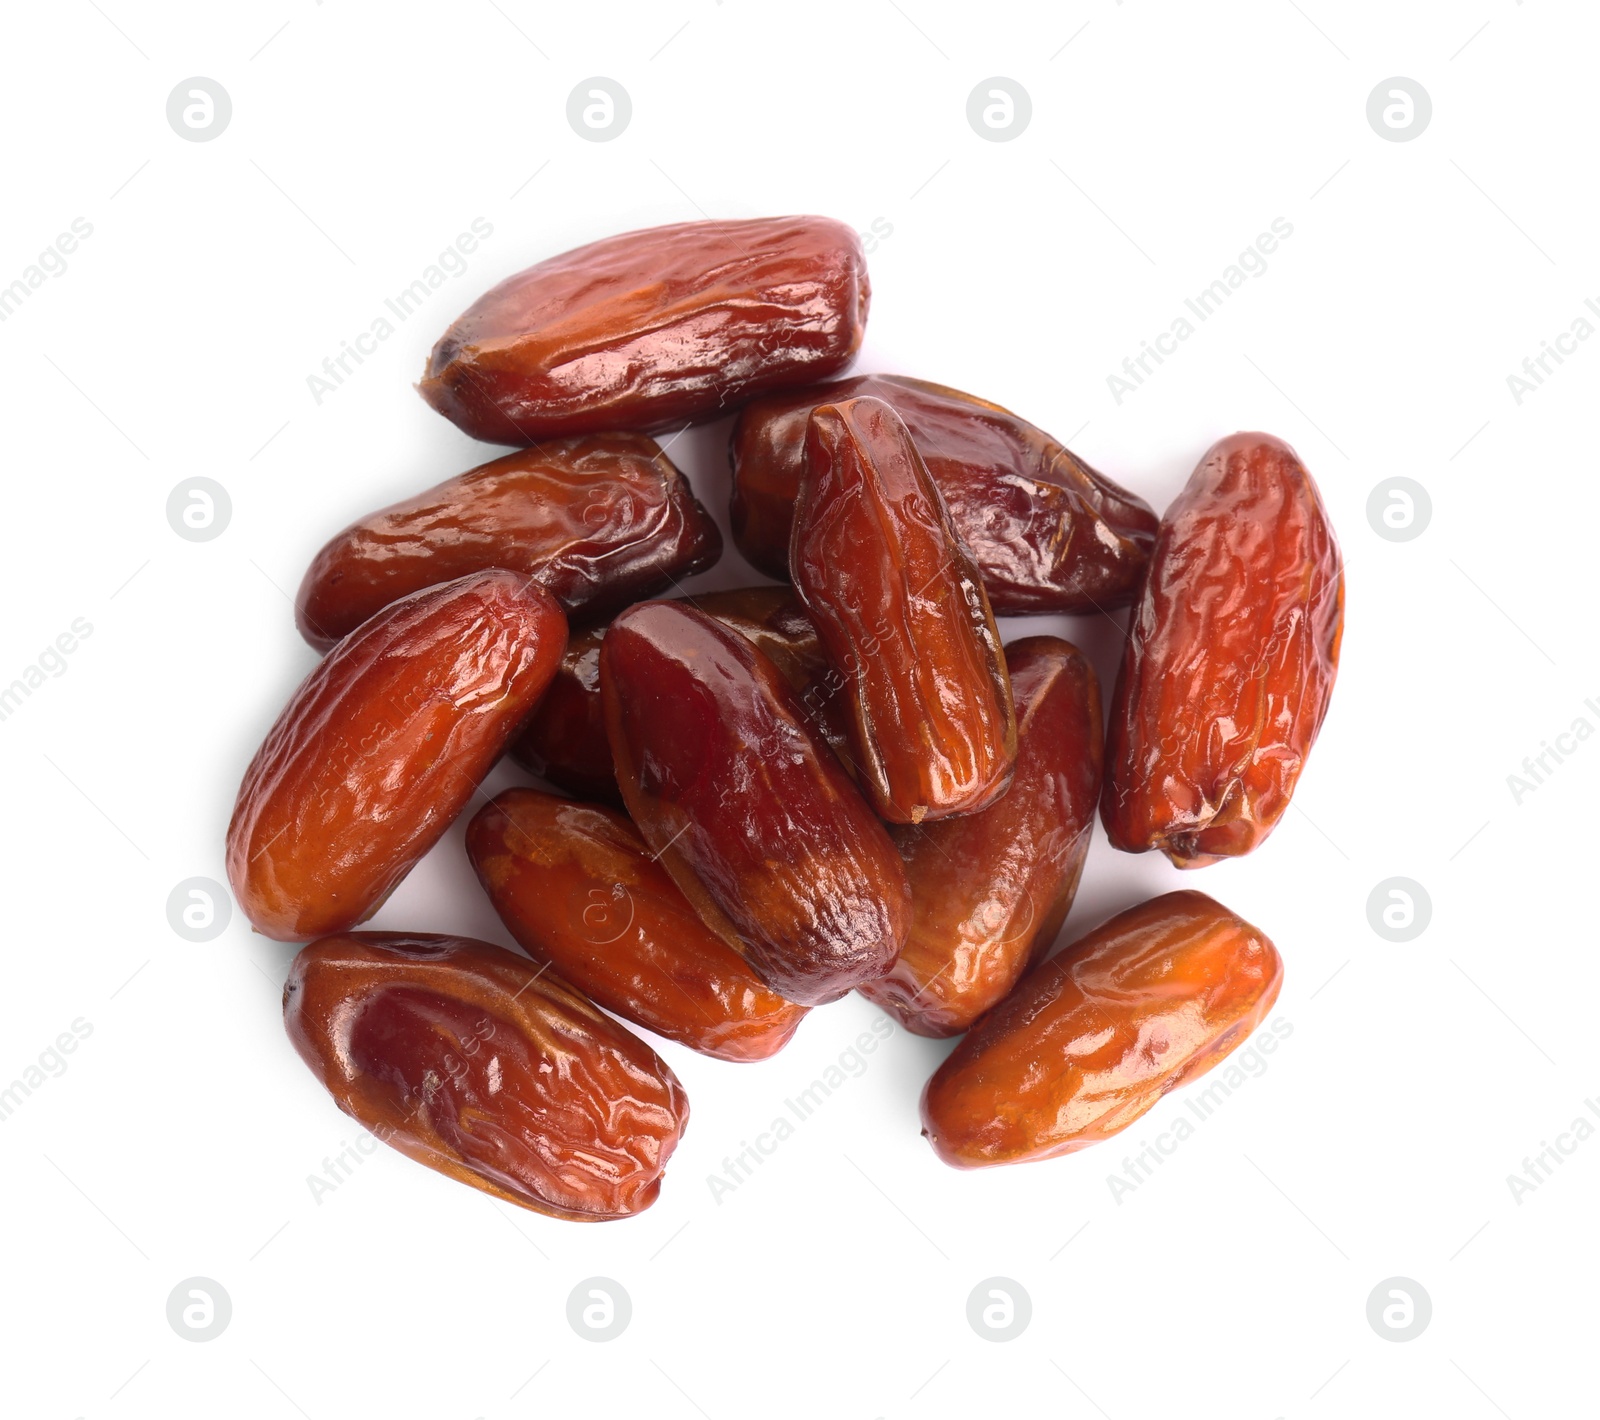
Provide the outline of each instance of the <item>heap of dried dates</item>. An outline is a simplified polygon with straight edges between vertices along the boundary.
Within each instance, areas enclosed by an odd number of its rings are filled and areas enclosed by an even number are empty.
[[[963,1036],[922,1095],[923,1132],[944,1161],[966,1168],[1056,1156],[1108,1138],[1242,1043],[1277,998],[1282,962],[1267,936],[1200,892],[1176,891],[1131,908],[1044,960],[1073,902],[1098,809],[1112,846],[1193,867],[1253,851],[1281,818],[1326,711],[1337,665],[1344,603],[1340,554],[1314,482],[1289,446],[1262,433],[1217,442],[1164,518],[1020,417],[960,391],[896,375],[843,377],[863,335],[870,290],[858,237],[834,220],[798,218],[687,224],[613,236],[502,281],[462,314],[433,349],[420,392],[470,435],[519,448],[343,530],[313,560],[296,602],[301,633],[327,655],[294,694],[246,772],[227,835],[228,876],[256,931],[302,942],[283,995],[289,1037],[342,1109],[410,1157],[509,1202],[572,1220],[622,1218],[650,1205],[689,1115],[683,1087],[655,1051],[614,1017],[724,1061],[757,1061],[783,1048],[808,1010],[856,990],[923,1036]],[[355,931],[473,800],[503,753],[572,797],[519,787],[479,806],[466,847],[486,894],[525,955],[463,937]],[[721,555],[720,531],[648,431],[734,411],[732,530],[750,563],[786,584],[656,601]],[[1132,604],[1126,651],[1105,721],[1095,672],[1078,648],[1050,635],[1001,644],[995,615],[1100,612]]]

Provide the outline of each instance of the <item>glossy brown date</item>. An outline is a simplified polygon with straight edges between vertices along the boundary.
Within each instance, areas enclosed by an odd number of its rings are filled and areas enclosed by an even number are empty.
[[[1340,551],[1315,484],[1290,446],[1266,434],[1240,433],[1214,444],[1163,519],[1114,692],[1109,719],[1102,818],[1112,845],[1129,853],[1160,849],[1178,867],[1195,867],[1250,852],[1268,836],[1285,810],[1328,707],[1337,669],[1343,620],[1344,585]]]
[[[684,479],[651,438],[636,434],[607,433],[546,442],[538,448],[501,457],[354,523],[321,549],[304,577],[295,606],[299,630],[312,645],[324,650],[397,597],[489,567],[525,572],[570,614],[601,615],[663,590],[676,580],[714,564],[722,551],[721,534]]]
[[[551,436],[617,429],[655,429],[724,413],[757,394],[838,374],[849,362],[863,338],[870,291],[861,243],[851,228],[827,218],[801,216],[676,224],[613,236],[555,257],[499,283],[457,319],[433,350],[419,391],[433,407],[475,438],[524,446]]]
[[[820,735],[809,726],[797,697],[768,656],[706,614],[679,603],[647,601],[614,620],[600,648],[601,690],[617,775],[631,818],[706,924],[738,950],[767,984],[792,1001],[813,1006],[836,998],[887,970],[904,942],[910,908],[906,874],[892,842]]]
[[[602,623],[573,633],[555,679],[510,749],[514,759],[531,772],[580,797],[620,803],[599,689],[599,651],[607,628]],[[848,754],[840,700],[827,683],[830,671],[814,626],[789,587],[756,586],[719,592],[695,594],[687,603],[735,631],[767,655],[802,701],[808,720],[840,754]]]
[[[579,798],[621,804],[621,794],[617,786],[600,695],[599,658],[606,627],[605,623],[574,631],[553,681],[510,746],[509,754],[520,766]]]
[[[286,1029],[298,1053],[344,1112],[404,1155],[497,1198],[554,1217],[582,1221],[614,1219],[638,1213],[655,1201],[664,1169],[688,1122],[689,1103],[675,1075],[644,1042],[607,1017],[548,970],[500,947],[462,937],[359,932],[323,938],[302,949],[292,965],[282,998]]]
[[[1075,895],[1090,841],[1100,786],[1102,743],[1100,695],[1093,667],[1078,649],[1056,637],[1023,638],[1005,649],[1018,721],[1018,759],[1011,787],[997,803],[978,813],[895,831],[912,888],[913,916],[908,939],[889,974],[859,989],[917,1035],[941,1037],[959,1034],[1001,1000],[1054,941]]]
[[[791,577],[839,678],[857,777],[880,817],[894,823],[915,823],[982,809],[1006,791],[1017,755],[1016,721],[999,636],[977,569],[955,531],[902,420],[882,400],[864,397],[813,409],[808,427],[806,475],[801,485],[790,549]]]
[[[763,397],[742,409],[729,445],[733,470],[732,521],[734,541],[751,564],[771,577],[785,578],[795,505],[805,467],[807,423],[813,408],[865,396],[881,399],[900,415],[947,506],[953,526],[973,555],[995,615],[1091,612],[1122,606],[1135,597],[1159,520],[1148,504],[1089,467],[1045,432],[1001,407],[951,388],[903,376],[865,375]]]
[[[787,1043],[807,1011],[768,989],[734,949],[706,926],[629,821],[618,813],[526,789],[511,789],[499,795],[473,818],[466,833],[467,853],[500,918],[516,940],[536,961],[547,962],[600,1006],[658,1034],[720,1059],[745,1061],[767,1058]]]
[[[929,1080],[922,1099],[923,1132],[943,1162],[965,1169],[1066,1155],[1103,1140],[1130,1126],[1169,1092],[1207,1072],[1247,1038],[1270,1009],[1281,987],[1282,965],[1275,947],[1261,932],[1202,893],[1172,892],[1121,913],[1033,970],[1003,1002],[976,1024]]]
[[[491,569],[413,594],[390,605],[337,645],[296,690],[246,771],[227,834],[227,869],[235,897],[256,930],[277,940],[296,941],[347,929],[365,920],[458,815],[555,672],[566,642],[566,620],[550,596],[517,573]]]

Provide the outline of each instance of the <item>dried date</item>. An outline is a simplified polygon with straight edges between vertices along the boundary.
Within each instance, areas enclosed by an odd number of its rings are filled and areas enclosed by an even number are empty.
[[[514,759],[531,772],[580,797],[620,803],[606,730],[599,686],[599,653],[606,629],[604,623],[573,633],[555,679],[510,749]],[[829,681],[831,672],[814,627],[790,587],[756,586],[694,595],[688,603],[733,630],[766,654],[801,699],[808,720],[841,755],[848,756],[840,701]]]
[[[723,548],[716,524],[654,440],[639,434],[607,433],[557,440],[497,459],[352,524],[321,549],[305,575],[296,603],[297,624],[307,641],[324,650],[397,597],[491,566],[525,573],[550,593],[568,614],[604,615],[714,564]]]
[[[461,937],[362,932],[322,938],[296,956],[282,997],[286,1029],[296,1050],[344,1112],[410,1158],[492,1196],[553,1217],[584,1221],[615,1219],[638,1213],[656,1200],[664,1168],[688,1122],[688,1100],[674,1074],[644,1042],[607,1017],[551,972],[503,948]]]
[[[1004,997],[1054,940],[1070,908],[1089,848],[1100,787],[1102,744],[1100,693],[1093,668],[1078,648],[1057,638],[1041,636],[1021,640],[1005,648],[1018,722],[1018,759],[1011,787],[998,802],[981,812],[895,831],[912,889],[913,917],[907,941],[889,974],[859,989],[916,1034],[939,1037],[959,1034]]]
[[[871,291],[857,234],[839,222],[814,216],[680,223],[613,236],[550,259],[498,284],[455,321],[433,350],[419,391],[431,405],[475,438],[524,446],[555,435],[620,429],[653,429],[720,414],[761,393],[837,374],[848,365],[862,339]]]
[[[900,415],[947,506],[953,526],[972,553],[995,615],[1059,612],[1095,612],[1125,605],[1135,597],[1159,520],[1148,504],[1091,468],[1048,434],[1002,407],[945,386],[897,375],[865,375],[763,397],[742,409],[729,444],[733,472],[732,521],[734,541],[751,564],[771,577],[786,578],[795,505],[805,469],[807,424],[813,408],[865,396],[881,399]]]
[[[681,603],[647,601],[614,620],[600,648],[601,690],[618,781],[632,819],[706,924],[739,950],[764,982],[791,1000],[808,1006],[828,1001],[885,972],[903,943],[909,914],[909,892],[903,867],[890,839],[820,735],[810,727],[796,696],[769,657],[714,619]]]
[[[806,474],[801,486],[790,547],[790,576],[839,675],[856,775],[879,815],[892,823],[915,823],[982,809],[1006,791],[1018,749],[1012,695],[994,619],[978,573],[902,421],[884,401],[864,397],[813,409],[808,426]]]
[[[566,643],[566,620],[549,595],[517,573],[491,569],[401,599],[371,618],[328,654],[297,689],[245,772],[227,834],[227,870],[237,900],[257,932],[292,942],[347,929],[365,920],[456,818],[555,672]]]
[[[1113,695],[1109,721],[1102,817],[1111,843],[1126,852],[1160,849],[1179,867],[1195,867],[1250,852],[1266,838],[1285,811],[1329,704],[1337,669],[1343,621],[1344,584],[1340,551],[1313,479],[1288,444],[1265,434],[1236,434],[1213,445],[1163,519]]]
[[[1207,1072],[1247,1038],[1270,1009],[1281,987],[1282,965],[1275,947],[1260,931],[1200,892],[1172,892],[1121,913],[1038,967],[965,1036],[928,1082],[922,1101],[923,1132],[941,1159],[952,1166],[969,1168],[1049,1158],[1083,1149],[1127,1128],[1169,1092]]]
[[[733,948],[707,928],[633,826],[622,814],[526,789],[511,789],[499,795],[468,824],[467,853],[499,916],[518,943],[537,961],[547,962],[601,1007],[707,1055],[738,1062],[766,1058],[785,1045],[807,1011],[768,989]]]

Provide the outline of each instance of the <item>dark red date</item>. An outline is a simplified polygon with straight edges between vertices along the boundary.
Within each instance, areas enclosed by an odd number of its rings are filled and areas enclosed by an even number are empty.
[[[810,727],[796,696],[768,656],[709,616],[679,603],[647,601],[615,619],[601,647],[601,689],[618,781],[631,817],[703,920],[743,954],[764,981],[792,1001],[813,1006],[833,999],[886,972],[904,941],[910,906],[905,872],[894,845],[820,735]]]
[[[552,436],[619,429],[655,429],[726,412],[758,394],[836,374],[848,364],[863,337],[870,291],[860,240],[850,228],[830,219],[803,216],[735,221],[707,221],[652,228],[603,239],[538,264],[502,282],[474,303],[435,346],[419,390],[433,407],[475,438],[524,446]]]
[[[510,753],[525,769],[582,798],[620,803],[599,689],[599,652],[607,627],[603,623],[574,633],[555,679],[513,745]],[[801,699],[808,720],[843,757],[849,759],[841,703],[813,624],[790,587],[759,586],[695,595],[686,602],[735,631],[766,654]]]
[[[952,524],[973,555],[995,614],[1088,613],[1123,606],[1135,597],[1159,520],[1147,503],[1097,472],[1040,429],[1001,407],[951,388],[903,376],[865,375],[767,396],[742,409],[730,445],[733,472],[732,522],[734,541],[751,564],[771,577],[785,578],[796,502],[805,467],[806,426],[813,408],[865,396],[881,399],[900,415],[947,506]]]
[[[411,592],[493,566],[525,573],[571,614],[604,615],[714,564],[723,545],[716,524],[654,441],[639,434],[608,433],[546,442],[540,448],[504,456],[356,522],[332,539],[313,560],[299,591],[295,613],[303,637],[324,650],[388,603]]]

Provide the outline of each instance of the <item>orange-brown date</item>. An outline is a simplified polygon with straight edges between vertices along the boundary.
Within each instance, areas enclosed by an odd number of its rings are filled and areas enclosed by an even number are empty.
[[[296,956],[282,996],[286,1028],[297,1052],[345,1113],[411,1159],[505,1201],[557,1218],[591,1222],[630,1216],[652,1205],[659,1191],[662,1173],[688,1122],[689,1102],[674,1074],[643,1041],[609,1018],[551,972],[501,947],[462,937],[359,932],[321,938]]]
[[[813,1006],[836,998],[887,971],[904,940],[910,908],[906,873],[891,840],[819,733],[809,726],[797,697],[769,658],[740,636],[691,606],[661,601],[638,604],[614,620],[601,645],[600,669],[602,697],[618,780],[630,816],[703,920],[741,953],[764,981],[791,1001]]]
[[[475,438],[523,446],[556,435],[617,429],[655,429],[724,413],[757,394],[834,375],[846,367],[863,338],[870,291],[861,243],[851,228],[829,218],[800,216],[733,221],[701,221],[615,235],[552,258],[503,281],[471,306],[435,345],[419,391],[433,407]]]
[[[299,630],[312,645],[324,650],[397,597],[492,566],[524,573],[550,593],[568,614],[602,615],[664,589],[676,580],[714,564],[722,550],[720,531],[682,476],[651,438],[638,434],[607,433],[557,440],[497,459],[353,523],[322,548],[304,577],[295,606]]]
[[[807,434],[807,467],[797,506],[790,551],[791,576],[839,679],[857,777],[881,818],[912,824],[981,809],[1006,792],[1017,753],[1016,721],[998,631],[976,567],[957,534],[903,421],[881,400],[863,397],[813,409]]]
[[[298,687],[244,774],[227,836],[227,869],[235,897],[256,930],[277,940],[298,941],[347,929],[365,920],[460,813],[556,670],[566,642],[566,620],[549,595],[514,572],[491,569],[393,602],[340,643]]]
[[[948,387],[898,375],[865,375],[763,397],[742,409],[729,445],[733,471],[732,522],[734,541],[752,565],[773,578],[786,578],[795,505],[805,469],[807,424],[813,408],[865,396],[881,399],[900,415],[943,498],[956,531],[972,552],[995,615],[1100,611],[1129,603],[1137,591],[1159,520],[1148,504],[1094,470],[1042,430],[997,405]]]
[[[1270,1010],[1282,983],[1280,955],[1264,934],[1202,893],[1172,892],[1123,912],[1034,969],[1004,1001],[976,1024],[929,1080],[922,1099],[923,1132],[942,1161],[963,1169],[1020,1162],[1073,1153],[1126,1129],[1172,1090],[1203,1075],[1244,1041]]]
[[[599,651],[607,628],[602,623],[573,633],[555,679],[510,749],[513,758],[527,770],[580,797],[620,803],[599,689]],[[757,586],[694,595],[688,603],[746,638],[767,655],[800,698],[811,723],[838,752],[846,754],[846,736],[838,699],[825,683],[830,670],[813,625],[790,587]]]
[[[1240,433],[1214,444],[1164,517],[1132,624],[1109,715],[1102,818],[1112,845],[1129,853],[1160,849],[1177,867],[1195,867],[1250,852],[1268,836],[1285,811],[1329,704],[1337,669],[1343,621],[1344,584],[1340,551],[1315,484],[1291,447],[1270,435]]]
[[[1089,847],[1100,786],[1102,743],[1100,695],[1093,667],[1077,648],[1055,637],[1025,638],[1005,648],[1018,721],[1018,761],[1010,789],[998,802],[981,812],[895,831],[912,888],[913,916],[908,938],[890,974],[859,989],[916,1034],[939,1037],[958,1035],[1001,1000],[1052,944],[1071,906]]]
[[[807,1012],[766,987],[735,950],[707,927],[627,819],[605,808],[575,803],[529,789],[509,789],[474,816],[465,836],[468,855],[500,918],[516,940],[536,961],[547,962],[601,1007],[704,1054],[732,1061],[763,1060],[785,1045]]]

